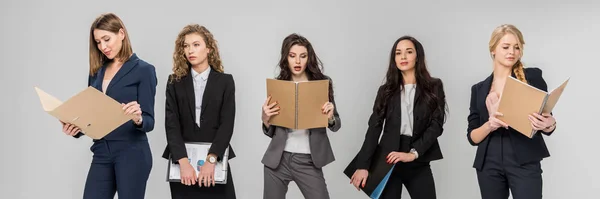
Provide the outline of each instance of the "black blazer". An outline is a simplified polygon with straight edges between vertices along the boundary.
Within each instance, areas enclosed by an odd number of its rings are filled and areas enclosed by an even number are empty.
[[[411,142],[411,148],[415,148],[419,155],[415,162],[427,162],[444,158],[443,157],[437,138],[442,134],[443,130],[444,117],[443,112],[445,109],[445,95],[442,80],[435,78],[432,82],[439,100],[440,107],[435,110],[431,109],[419,99],[422,91],[418,85],[416,88],[413,116],[413,134]],[[375,151],[378,145],[384,153],[388,153],[392,151],[398,151],[400,146],[401,109],[400,102],[400,90],[399,88],[388,103],[385,118],[385,126],[383,126],[384,119],[380,118],[374,107],[368,123],[368,129],[362,147],[357,156],[356,164],[357,169],[369,169]],[[383,134],[379,143],[378,142],[383,128]],[[379,92],[376,96],[380,96]]]
[[[489,115],[485,102],[491,88],[493,80],[493,74],[492,74],[484,80],[472,86],[471,90],[470,113],[468,116],[468,121],[467,138],[471,145],[478,146],[473,167],[478,170],[482,169],[489,142],[489,136],[487,137],[478,144],[474,143],[471,137],[471,132],[479,127],[488,121]],[[531,162],[540,161],[544,158],[550,156],[543,138],[538,132],[533,138],[528,138],[512,128],[509,128],[509,136],[515,151],[517,151],[516,156],[518,163],[523,164]],[[542,90],[547,91],[547,85],[545,81],[542,77],[542,71],[538,68],[527,68],[523,70],[528,84]],[[542,131],[538,131],[549,136],[554,131],[547,133]],[[512,77],[516,77],[514,73],[512,73]],[[496,131],[503,130],[501,129],[497,129]]]
[[[203,96],[200,119],[200,127],[199,134],[195,129],[197,128],[195,106],[195,94],[193,86],[193,79],[190,72],[179,80],[171,83],[174,76],[170,74],[166,89],[165,122],[166,136],[168,145],[165,150],[162,157],[166,159],[171,158],[175,162],[180,159],[187,156],[184,142],[212,142],[209,152],[217,155],[219,160],[222,158],[227,147],[230,147],[230,141],[233,131],[236,106],[235,105],[235,84],[232,75],[218,72],[211,68]],[[231,147],[227,158],[232,159],[235,155]]]

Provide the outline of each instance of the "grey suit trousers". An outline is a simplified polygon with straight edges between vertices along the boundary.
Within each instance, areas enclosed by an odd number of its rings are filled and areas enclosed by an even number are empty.
[[[283,152],[279,166],[275,169],[272,169],[266,166],[264,168],[264,186],[263,199],[284,199],[288,190],[289,182],[294,181],[297,185],[305,199],[329,199],[329,195],[322,170],[314,165],[310,154],[302,154],[286,152]]]

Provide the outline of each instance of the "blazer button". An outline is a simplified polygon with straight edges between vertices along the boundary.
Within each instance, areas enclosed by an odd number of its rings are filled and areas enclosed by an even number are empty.
[[[200,122],[202,123],[204,121],[201,117]]]

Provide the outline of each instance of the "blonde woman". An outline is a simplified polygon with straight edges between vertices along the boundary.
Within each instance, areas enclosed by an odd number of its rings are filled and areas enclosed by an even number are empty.
[[[112,13],[105,13],[96,18],[90,29],[90,68],[88,86],[92,86],[122,104],[124,113],[134,115],[134,119],[120,126],[102,139],[95,140],[91,148],[93,157],[87,178],[83,197],[84,199],[111,198],[117,193],[120,198],[143,199],[145,195],[146,184],[152,167],[152,157],[146,133],[152,131],[154,127],[154,108],[157,80],[154,66],[142,60],[133,52],[127,30],[119,17]],[[63,133],[78,138],[83,135],[78,127],[67,123],[63,123]]]
[[[501,113],[497,112],[498,100],[502,94],[505,82],[509,76],[515,77],[519,80],[537,88],[546,91],[548,86],[542,76],[542,71],[538,68],[524,68],[521,60],[524,42],[522,33],[513,25],[506,24],[498,27],[492,32],[489,48],[493,62],[493,73],[484,80],[472,86],[471,90],[470,111],[468,118],[468,130],[467,137],[469,142],[474,146],[478,146],[474,163],[477,173],[480,190],[483,199],[508,199],[510,190],[514,199],[531,199],[542,198],[542,171],[540,161],[545,158],[550,156],[542,135],[551,135],[556,127],[555,118],[550,114],[542,114],[532,113],[529,117],[532,127],[538,131],[533,138],[529,138],[514,130],[497,118]]]
[[[206,28],[197,24],[190,24],[181,30],[175,42],[173,74],[169,76],[166,88],[166,109],[165,122],[167,145],[163,157],[179,164],[181,169],[181,182],[170,182],[171,195],[173,199],[199,198],[236,199],[235,191],[230,169],[228,169],[227,184],[215,184],[214,177],[215,163],[223,157],[226,149],[230,146],[230,140],[233,134],[235,113],[235,84],[232,75],[224,73],[216,40]],[[200,169],[198,177],[189,161],[185,146],[185,142],[208,142],[212,143],[207,155],[207,159]],[[230,148],[228,156],[230,160],[235,157],[234,151]]]

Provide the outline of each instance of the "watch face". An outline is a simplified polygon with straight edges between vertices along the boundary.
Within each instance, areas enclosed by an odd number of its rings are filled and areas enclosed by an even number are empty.
[[[216,158],[215,157],[211,157],[210,156],[209,161],[212,163],[216,162]]]

